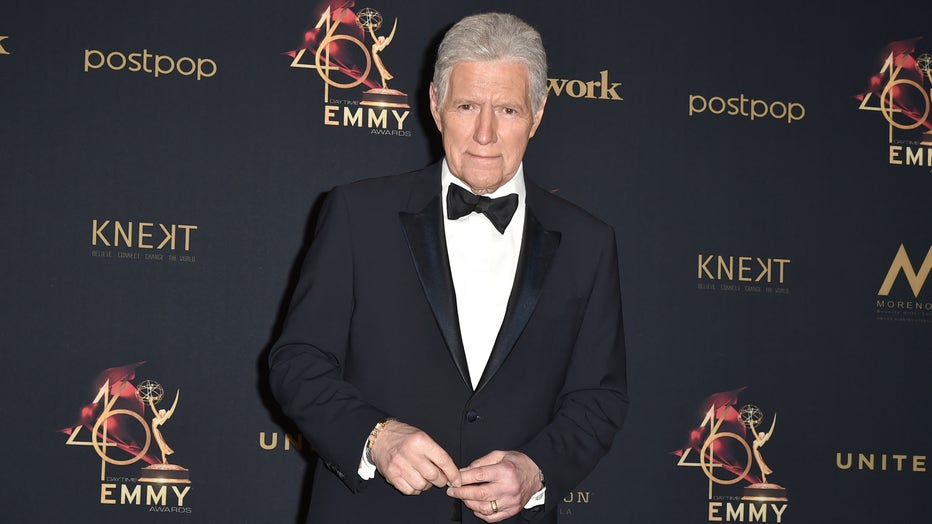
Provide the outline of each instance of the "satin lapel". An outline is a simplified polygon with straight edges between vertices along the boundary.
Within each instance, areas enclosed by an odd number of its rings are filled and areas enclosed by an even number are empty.
[[[465,352],[460,332],[455,294],[442,225],[442,207],[438,193],[421,212],[412,213],[404,212],[399,213],[405,236],[412,254],[416,270],[425,294],[457,368],[466,385],[472,389]]]
[[[514,283],[501,328],[498,334],[488,361],[476,389],[477,393],[491,379],[501,366],[519,338],[536,306],[553,257],[559,245],[561,237],[559,232],[546,230],[534,216],[529,206],[526,212],[525,230]]]

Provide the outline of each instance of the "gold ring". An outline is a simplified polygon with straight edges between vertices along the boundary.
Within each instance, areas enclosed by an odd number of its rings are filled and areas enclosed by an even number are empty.
[[[496,500],[492,500],[491,502],[491,506],[492,512],[493,514],[498,512],[499,511]]]

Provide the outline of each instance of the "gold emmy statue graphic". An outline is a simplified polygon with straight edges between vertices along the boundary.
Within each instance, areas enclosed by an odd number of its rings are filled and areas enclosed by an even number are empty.
[[[149,465],[141,469],[139,481],[143,482],[169,484],[190,484],[188,469],[168,462],[168,456],[174,453],[173,449],[168,445],[161,431],[161,427],[171,418],[178,404],[180,393],[180,389],[176,394],[173,404],[169,410],[156,408],[156,403],[162,400],[164,395],[161,385],[152,381],[144,381],[137,389],[137,395],[143,402],[148,404],[154,414],[151,423],[152,434],[160,450],[162,463]]]
[[[766,433],[757,429],[757,425],[763,421],[763,413],[758,407],[750,404],[742,407],[739,413],[742,420],[750,430],[750,435],[753,439],[752,445],[753,455],[761,474],[761,482],[752,484],[744,488],[744,493],[742,500],[752,502],[787,502],[786,489],[779,485],[767,481],[767,476],[773,473],[764,460],[760,449],[769,441],[774,431],[776,422],[776,413],[774,415],[770,429]]]
[[[394,77],[387,69],[379,54],[388,47],[394,37],[397,27],[397,18],[388,37],[375,35],[375,30],[380,28],[383,21],[382,16],[379,12],[369,8],[364,8],[357,13],[357,24],[372,37],[371,57],[381,77],[382,88],[373,88],[363,93],[363,99],[359,104],[364,105],[382,107],[409,108],[407,95],[400,91],[388,88],[387,82]]]

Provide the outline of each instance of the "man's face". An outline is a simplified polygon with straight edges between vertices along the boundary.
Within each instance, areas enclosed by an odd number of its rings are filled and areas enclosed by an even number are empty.
[[[529,95],[528,73],[525,66],[519,62],[502,60],[485,62],[460,62],[454,65],[451,71],[442,107],[438,105],[436,89],[432,83],[430,91],[431,111],[437,126],[441,133],[447,162],[452,174],[464,182],[477,194],[489,194],[507,182],[514,176],[521,162],[528,142],[534,135],[541,120],[544,108],[544,100],[536,113],[532,111]]]

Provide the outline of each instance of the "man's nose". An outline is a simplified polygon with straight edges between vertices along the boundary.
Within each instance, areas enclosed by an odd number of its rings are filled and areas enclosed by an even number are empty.
[[[484,108],[480,110],[476,127],[474,134],[474,140],[478,143],[484,145],[496,142],[496,123],[493,109]]]

